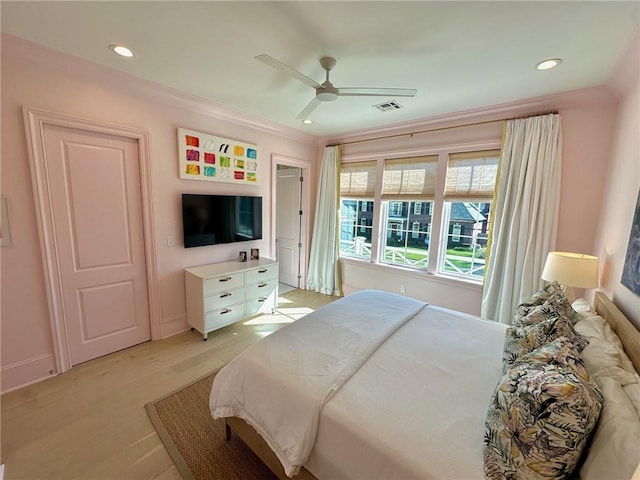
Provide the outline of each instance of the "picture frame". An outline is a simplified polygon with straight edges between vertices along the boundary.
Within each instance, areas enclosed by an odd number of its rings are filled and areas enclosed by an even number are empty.
[[[231,183],[235,184],[254,185],[259,184],[259,158],[257,145],[242,142],[188,129],[177,128],[178,140],[179,175],[181,179]]]
[[[636,295],[640,296],[640,279],[638,276],[638,266],[640,263],[640,191],[639,191],[633,216],[631,226],[625,259],[621,279],[621,283]]]
[[[239,254],[239,261],[242,262],[246,262],[247,260],[247,252],[245,251],[240,251]]]
[[[251,248],[251,260],[258,260],[259,258],[259,249],[257,248]]]

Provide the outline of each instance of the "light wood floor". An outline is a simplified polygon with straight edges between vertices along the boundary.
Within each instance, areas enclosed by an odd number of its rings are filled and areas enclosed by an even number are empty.
[[[164,340],[145,343],[74,367],[66,373],[1,396],[1,450],[0,463],[5,463],[5,480],[30,479],[119,479],[146,479],[179,480],[180,476],[149,420],[144,405],[222,366],[249,345],[296,318],[338,298],[297,290],[281,295],[276,315],[263,315],[242,321],[210,334],[206,343],[197,332],[184,332]]]

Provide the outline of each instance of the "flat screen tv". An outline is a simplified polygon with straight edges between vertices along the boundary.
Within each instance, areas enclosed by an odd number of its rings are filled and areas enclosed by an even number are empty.
[[[262,239],[262,197],[250,196],[216,195],[200,194],[182,194],[182,204],[184,243],[185,248],[200,246],[238,242]]]

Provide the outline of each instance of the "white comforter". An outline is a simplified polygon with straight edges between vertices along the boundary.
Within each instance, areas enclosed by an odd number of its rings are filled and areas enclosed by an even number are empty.
[[[484,478],[482,450],[486,413],[493,390],[502,374],[502,356],[505,325],[480,319],[466,314],[428,305],[376,350],[364,365],[342,387],[322,409],[315,445],[305,466],[317,479],[418,480],[478,480]]]
[[[328,305],[277,331],[249,348],[221,370],[215,377],[210,398],[210,410],[214,418],[235,416],[243,419],[257,430],[280,460],[287,475],[294,475],[308,459],[316,438],[320,412],[323,406],[367,360],[373,352],[401,327],[425,307],[423,302],[379,291],[362,291]]]

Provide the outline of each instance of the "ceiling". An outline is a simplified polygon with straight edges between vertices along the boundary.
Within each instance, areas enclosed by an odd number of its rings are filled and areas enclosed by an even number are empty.
[[[427,117],[604,84],[640,22],[640,2],[582,1],[525,2],[335,1],[259,2],[240,1],[184,2],[117,2],[1,1],[2,31],[40,44],[120,70],[313,135],[322,136],[416,120]],[[322,83],[325,77],[318,58],[328,55],[338,59],[330,78],[336,86],[417,88],[419,93],[413,98],[375,97],[340,97],[336,101],[321,104],[311,116],[313,125],[304,125],[294,117],[313,99],[314,89],[253,59],[264,52]],[[115,42],[125,43],[137,53],[129,60],[115,55],[106,46]],[[537,71],[534,64],[549,57],[562,57],[563,63],[553,70]],[[379,112],[372,105],[394,99],[404,107],[390,112]]]

